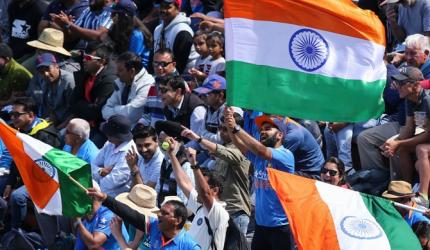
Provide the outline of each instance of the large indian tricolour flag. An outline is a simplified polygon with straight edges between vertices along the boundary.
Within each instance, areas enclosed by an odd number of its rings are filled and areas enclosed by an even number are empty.
[[[385,46],[385,34],[383,25],[373,12],[363,10],[354,5],[351,0],[225,0],[225,26],[226,46],[227,102],[232,105],[279,115],[326,121],[347,121],[352,122],[365,121],[382,113],[384,108],[382,94],[386,79],[386,67],[383,61]]]
[[[362,250],[390,250],[417,250],[422,248],[411,228],[388,200],[382,198],[361,193],[314,180],[286,173],[272,168],[268,168],[269,181],[276,193],[287,215],[291,230],[294,236],[298,249],[309,250],[335,250],[339,249]]]
[[[21,133],[10,127],[3,122],[0,122],[0,137],[3,141],[11,154],[31,198],[36,208],[40,213],[44,213],[52,215],[63,215],[71,217],[82,216],[92,211],[92,201],[86,194],[85,188],[92,187],[91,167],[88,163],[80,159],[75,156],[44,143],[26,134]]]

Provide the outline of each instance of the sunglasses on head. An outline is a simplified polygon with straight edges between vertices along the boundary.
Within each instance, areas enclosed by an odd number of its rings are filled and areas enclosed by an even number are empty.
[[[154,67],[163,67],[163,68],[168,66],[169,64],[173,63],[173,61],[169,62],[163,62],[165,61],[157,62],[154,61],[153,64]]]
[[[337,175],[338,173],[338,171],[324,168],[321,169],[321,174],[323,174],[323,175],[327,173],[328,172],[331,177],[332,175],[332,177]]]
[[[102,58],[95,56],[87,54],[84,54],[83,57],[84,61],[100,60],[102,59]]]

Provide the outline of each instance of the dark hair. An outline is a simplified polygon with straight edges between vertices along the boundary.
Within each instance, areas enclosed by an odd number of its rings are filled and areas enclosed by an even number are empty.
[[[116,54],[120,54],[125,52],[128,51],[129,46],[130,42],[130,38],[132,34],[134,27],[134,25],[133,16],[126,15],[125,13],[119,12],[114,12],[117,17],[117,22],[114,23],[108,33],[109,37],[114,43],[114,50]]]
[[[219,191],[218,190],[218,195],[221,195],[223,191],[223,185],[224,179],[218,172],[214,171],[212,171],[206,168],[202,168],[201,171],[203,175],[204,176],[208,177],[208,184],[211,188],[215,188],[218,187]]]
[[[154,55],[157,54],[163,55],[165,54],[169,54],[171,57],[173,62],[175,62],[175,58],[173,53],[171,49],[167,48],[162,48],[158,50],[154,53]]]
[[[203,30],[197,30],[199,31],[195,32],[193,39],[194,38],[201,36],[204,36],[205,41],[206,40],[208,36],[208,32],[207,32]]]
[[[106,60],[106,64],[108,62],[111,56],[112,51],[112,47],[107,43],[94,42],[90,42],[85,49],[86,53],[91,54],[95,52],[95,56],[99,57],[105,60]]]
[[[169,204],[173,206],[174,208],[174,216],[175,218],[179,218],[181,219],[181,223],[177,226],[181,229],[182,229],[188,217],[188,213],[187,209],[183,203],[179,201],[175,200],[170,200],[165,203],[165,204]]]
[[[127,70],[135,69],[137,74],[143,67],[142,62],[140,57],[135,54],[136,53],[130,52],[125,52],[121,54],[120,54],[117,59],[117,62],[123,62]]]
[[[176,91],[177,89],[181,89],[183,94],[186,91],[184,79],[180,76],[172,73],[171,74],[167,74],[158,78],[157,77],[157,82],[161,85],[169,85],[172,89],[172,90]]]
[[[36,116],[38,108],[36,104],[32,98],[23,98],[14,102],[13,103],[14,107],[16,105],[23,106],[23,111],[26,112],[33,112]]]
[[[342,160],[336,157],[329,157],[324,164],[331,163],[335,164],[337,168],[339,173],[339,177],[341,177],[339,184],[341,185],[346,184],[345,175],[345,166]]]
[[[233,117],[235,120],[236,124],[243,128],[244,124],[244,120],[242,116],[239,113],[235,112],[233,113]],[[221,116],[220,120],[223,124],[224,122],[225,117]]]
[[[211,39],[219,43],[221,48],[223,49],[222,54],[224,57],[225,49],[225,41],[224,37],[222,33],[217,31],[216,31],[209,33],[206,39],[206,41],[211,40]]]
[[[422,237],[426,239],[430,239],[430,225],[428,222],[424,221],[421,221],[417,222],[412,225],[412,229],[416,235],[418,237]]]
[[[157,141],[157,135],[155,129],[149,126],[136,126],[133,130],[132,132],[133,136],[133,140],[140,139],[144,139],[150,137],[155,141]]]

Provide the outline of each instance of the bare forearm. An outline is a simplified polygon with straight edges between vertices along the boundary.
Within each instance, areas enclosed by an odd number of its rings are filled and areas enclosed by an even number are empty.
[[[213,198],[211,194],[210,186],[209,186],[200,169],[194,169],[193,171],[195,180],[196,182],[197,190],[203,202],[203,204],[209,211],[212,207],[213,203]]]
[[[140,173],[139,169],[137,165],[133,165],[130,169],[130,171],[132,178],[132,185],[134,186],[138,184],[144,184],[143,180]]]
[[[171,162],[173,171],[178,185],[185,195],[188,198],[191,191],[193,187],[191,182],[189,178],[185,172],[182,168],[181,165],[175,155],[170,155]]]
[[[77,230],[79,233],[83,242],[88,248],[89,249],[98,249],[102,244],[96,240],[94,236],[86,229],[82,223],[78,225]]]
[[[202,138],[201,142],[200,144],[204,147],[211,153],[215,153],[216,151],[216,146],[217,148],[216,144],[206,139]]]
[[[88,40],[101,41],[101,39],[103,36],[103,34],[107,32],[107,29],[101,28],[94,30],[82,28],[81,27],[76,25],[73,23],[71,23],[70,26],[69,30],[69,34],[72,35],[72,33],[74,37],[79,37],[83,39]]]
[[[259,156],[266,157],[268,149],[258,141],[247,133],[241,129],[240,131],[235,134],[242,142],[244,146],[254,154]]]
[[[414,147],[419,144],[426,143],[428,143],[429,139],[429,134],[428,132],[424,132],[420,134],[407,139],[399,140],[398,142],[400,146],[407,147]]]

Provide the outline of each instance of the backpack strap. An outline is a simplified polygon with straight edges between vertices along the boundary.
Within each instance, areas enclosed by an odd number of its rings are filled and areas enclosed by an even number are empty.
[[[211,228],[208,218],[205,216],[204,215],[204,219],[208,229],[208,233],[211,237],[211,242],[210,244],[212,249],[218,250],[217,249],[217,248],[214,241],[214,233]],[[202,205],[198,207],[196,211],[196,216],[198,212],[198,211],[204,206]]]

